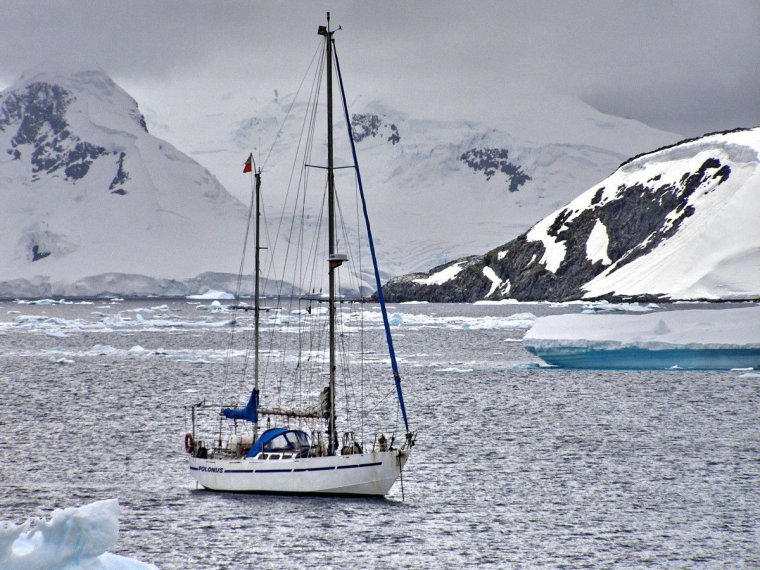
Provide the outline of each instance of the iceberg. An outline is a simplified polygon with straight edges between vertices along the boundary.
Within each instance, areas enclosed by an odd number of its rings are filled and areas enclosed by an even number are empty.
[[[187,295],[185,299],[194,300],[231,300],[235,299],[235,295],[227,292],[211,289],[206,292],[202,294]]]
[[[524,348],[550,365],[566,368],[593,369],[679,369],[728,370],[739,368],[760,369],[760,305],[742,308],[683,310],[664,311],[644,314],[565,314],[538,318],[522,340]]]
[[[87,569],[110,570],[157,570],[157,567],[134,559],[106,552],[117,542],[119,529],[118,525],[119,507],[118,500],[110,499],[92,503],[79,508],[56,509],[48,520],[29,520],[22,524],[0,523],[0,568],[7,570],[28,570],[59,569],[64,570]]]

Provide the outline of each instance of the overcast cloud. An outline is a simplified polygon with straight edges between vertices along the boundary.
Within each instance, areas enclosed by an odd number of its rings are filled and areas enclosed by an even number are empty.
[[[760,125],[760,4],[757,0],[585,1],[502,1],[254,2],[230,1],[221,2],[132,0],[4,1],[0,21],[0,84],[9,85],[26,69],[51,62],[102,67],[134,95],[143,107],[168,111],[158,121],[180,120],[168,110],[183,105],[189,118],[197,107],[208,108],[213,102],[246,90],[260,94],[277,88],[294,89],[317,43],[316,28],[330,8],[334,25],[343,25],[339,47],[343,61],[352,61],[352,83],[387,100],[405,111],[439,117],[502,120],[504,106],[540,95],[578,97],[604,112],[639,120],[651,126],[689,136],[717,130]],[[535,121],[541,121],[540,109],[535,110]]]

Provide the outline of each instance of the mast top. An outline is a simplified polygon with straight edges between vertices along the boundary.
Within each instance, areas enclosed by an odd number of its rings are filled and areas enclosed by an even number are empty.
[[[327,26],[318,26],[318,35],[321,35],[331,37],[336,30],[331,30],[330,27],[330,12],[327,12]],[[340,25],[337,30],[341,30],[342,28]]]
[[[319,26],[318,31],[318,35],[321,35],[328,36],[331,34],[330,29],[330,12],[327,12],[327,25],[325,26]]]

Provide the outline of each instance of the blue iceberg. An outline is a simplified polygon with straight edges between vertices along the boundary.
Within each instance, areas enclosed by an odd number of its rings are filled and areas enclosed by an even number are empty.
[[[703,370],[760,369],[760,306],[737,308],[720,308],[665,311],[646,314],[566,314],[539,318],[523,338],[523,346],[530,352],[551,365],[564,368],[587,369],[698,369]]]
[[[79,508],[56,509],[49,520],[30,520],[20,525],[8,522],[0,523],[0,567],[4,570],[58,569],[63,570],[88,569],[111,570],[157,570],[156,566],[107,552],[117,541],[119,529],[118,523],[119,507],[116,498],[89,504]]]

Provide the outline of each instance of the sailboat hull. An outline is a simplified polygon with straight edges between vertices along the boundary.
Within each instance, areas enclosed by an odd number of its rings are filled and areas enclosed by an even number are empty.
[[[189,464],[191,474],[200,485],[207,489],[215,491],[265,493],[349,495],[362,496],[385,496],[399,477],[409,455],[409,449],[323,457],[276,459],[243,458],[239,459],[205,459],[190,457]]]

